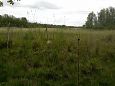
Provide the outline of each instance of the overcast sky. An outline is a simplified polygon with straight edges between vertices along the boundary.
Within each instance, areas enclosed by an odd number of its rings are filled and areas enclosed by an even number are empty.
[[[100,9],[110,7],[110,6],[114,7],[115,5],[115,0],[21,0],[20,2],[16,2],[13,7],[5,2],[8,0],[1,0],[4,2],[4,6],[2,7],[0,7],[0,14],[8,14],[13,15],[17,17],[26,17],[29,21],[34,22],[44,23],[55,24],[59,24],[63,25],[63,24],[75,26],[79,26],[84,24],[86,20],[87,16],[89,12],[94,11],[96,14]]]

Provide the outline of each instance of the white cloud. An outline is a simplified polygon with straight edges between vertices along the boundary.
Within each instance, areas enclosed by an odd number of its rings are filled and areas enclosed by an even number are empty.
[[[39,9],[60,9],[60,7],[59,7],[55,4],[45,1],[37,1],[31,4],[22,4],[18,5],[21,7],[25,7]]]
[[[20,2],[16,2],[14,6],[12,6],[6,3],[6,0],[4,0],[4,6],[7,6],[5,7],[0,8],[0,14],[5,14],[7,13],[12,14],[18,17],[25,16],[31,21],[35,21],[45,23],[51,23],[60,24],[64,24],[64,20],[65,21],[66,26],[67,25],[83,25],[89,12],[94,11],[96,14],[97,12],[98,11],[103,8],[108,8],[106,7],[114,6],[115,4],[115,0],[21,0]],[[66,18],[64,19],[64,15]],[[27,14],[28,12],[28,16]],[[12,7],[14,8],[11,8]]]
[[[36,2],[36,3],[30,6],[30,7],[34,8],[45,9],[59,9],[59,7],[54,4],[53,4],[49,2],[43,1],[39,1],[41,2]]]

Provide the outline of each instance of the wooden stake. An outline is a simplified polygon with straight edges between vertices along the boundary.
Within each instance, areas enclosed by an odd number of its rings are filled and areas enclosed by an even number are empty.
[[[80,58],[79,57],[80,53],[79,49],[80,51],[79,45],[80,47],[80,34],[77,34],[77,38],[78,42],[77,46],[78,46],[77,52],[78,56],[78,61],[77,65],[78,69],[78,76],[77,81],[78,79],[77,83],[77,86],[81,86],[79,85],[80,81]]]
[[[7,52],[9,50],[9,46],[10,36],[10,22],[7,29]]]

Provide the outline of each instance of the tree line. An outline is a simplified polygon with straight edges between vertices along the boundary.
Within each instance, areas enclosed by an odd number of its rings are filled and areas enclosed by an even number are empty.
[[[98,12],[97,15],[93,12],[89,13],[87,19],[87,20],[84,26],[86,28],[88,28],[99,29],[97,28],[101,29],[99,28],[104,29],[115,29],[115,8],[111,7],[108,8],[100,10],[99,14]]]
[[[28,22],[26,18],[25,17],[19,18],[13,17],[15,16],[10,16],[6,14],[2,15],[0,15],[0,27],[28,27],[27,24],[28,26]]]
[[[20,18],[16,18],[16,17],[12,15],[4,14],[5,15],[0,15],[0,27],[13,27],[26,28],[76,28],[74,26],[70,26],[60,25],[46,24],[36,23],[29,22],[25,17]]]

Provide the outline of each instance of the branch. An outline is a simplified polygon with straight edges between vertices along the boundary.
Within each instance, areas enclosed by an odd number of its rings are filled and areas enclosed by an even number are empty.
[[[7,4],[8,3],[12,5],[14,5],[14,1],[12,0],[7,0]],[[0,3],[0,7],[3,6],[3,2],[1,0]],[[16,0],[19,1],[21,0]]]

